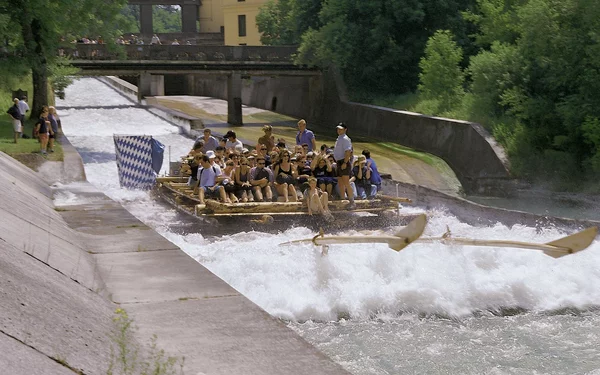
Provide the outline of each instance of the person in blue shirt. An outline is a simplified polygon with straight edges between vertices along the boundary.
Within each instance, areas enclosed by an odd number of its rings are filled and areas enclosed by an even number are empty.
[[[370,183],[377,186],[377,191],[381,191],[381,187],[382,181],[381,177],[378,171],[377,166],[375,162],[371,157],[370,150],[366,149],[362,151],[362,153],[366,158],[367,167],[371,167]]]
[[[296,136],[296,145],[300,145],[307,144],[308,146],[308,152],[317,150],[315,138],[314,133],[306,128],[307,125],[305,119],[298,120],[298,132]]]

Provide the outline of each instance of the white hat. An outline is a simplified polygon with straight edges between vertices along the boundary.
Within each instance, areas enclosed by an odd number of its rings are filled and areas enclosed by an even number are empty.
[[[215,158],[216,156],[214,152],[215,151],[210,150],[206,152],[205,155],[209,157],[209,159]]]
[[[243,148],[242,151],[242,153],[245,153],[249,152],[248,148]]]

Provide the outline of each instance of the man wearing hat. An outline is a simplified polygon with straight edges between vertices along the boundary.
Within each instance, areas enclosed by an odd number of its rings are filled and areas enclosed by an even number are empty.
[[[235,151],[241,154],[244,147],[242,142],[239,140],[237,140],[236,133],[230,130],[226,133],[224,138],[227,138],[227,141],[225,147],[227,151],[232,152],[230,151]]]
[[[335,158],[337,167],[338,185],[341,199],[344,199],[346,194],[350,202],[347,209],[355,209],[354,194],[349,180],[352,167],[351,163],[352,151],[352,145],[351,140],[347,135],[347,126],[341,121],[336,127],[338,137],[335,144],[333,153]]]

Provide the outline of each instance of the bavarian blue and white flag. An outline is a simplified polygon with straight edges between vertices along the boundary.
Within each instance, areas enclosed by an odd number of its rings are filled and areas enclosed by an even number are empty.
[[[150,189],[154,186],[156,178],[156,174],[153,169],[152,136],[145,135],[141,136],[113,135],[116,152],[116,161],[119,174],[119,179],[121,187],[133,189]]]

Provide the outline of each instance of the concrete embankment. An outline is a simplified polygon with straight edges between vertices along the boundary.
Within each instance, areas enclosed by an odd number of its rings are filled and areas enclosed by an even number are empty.
[[[157,345],[170,356],[185,357],[184,373],[191,374],[342,374],[347,372],[238,292],[85,181],[51,188],[41,176],[81,168],[81,160],[72,146],[63,142],[66,158],[64,167],[47,166],[42,173],[34,172],[0,152],[0,188],[3,193],[0,205],[0,372],[4,374],[105,374],[111,362],[111,345],[116,349],[114,311],[119,306],[127,312],[138,328],[133,334],[130,349],[147,346],[154,334],[158,336]],[[75,194],[84,204],[57,207],[53,204],[53,194]]]

